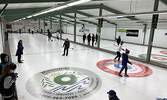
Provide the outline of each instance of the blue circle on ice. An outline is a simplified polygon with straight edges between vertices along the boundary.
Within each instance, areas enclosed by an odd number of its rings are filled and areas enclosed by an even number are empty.
[[[114,67],[120,69],[122,68],[122,64],[114,64]],[[132,69],[132,67],[128,65],[127,64],[128,69]]]

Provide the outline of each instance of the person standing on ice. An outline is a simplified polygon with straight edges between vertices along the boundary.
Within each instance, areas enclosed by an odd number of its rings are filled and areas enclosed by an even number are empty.
[[[122,40],[118,47],[118,49],[116,53],[117,53],[117,55],[114,59],[115,62],[118,57],[118,62],[120,62],[121,52],[122,49],[124,52],[124,49],[122,48],[123,42]]]
[[[70,46],[70,43],[67,37],[63,45],[64,49],[64,52],[62,56],[65,56],[65,52],[66,52],[66,56],[68,56],[68,50]]]
[[[118,47],[121,41],[121,36],[119,36],[116,40]]]
[[[128,59],[128,54],[131,52],[127,49],[126,48],[125,53],[122,54],[122,67],[118,75],[118,76],[122,77],[122,75],[121,74],[124,69],[125,69],[125,75],[123,76],[128,77],[129,77],[127,74],[128,66],[127,68],[127,63],[131,64],[132,66],[132,64]]]

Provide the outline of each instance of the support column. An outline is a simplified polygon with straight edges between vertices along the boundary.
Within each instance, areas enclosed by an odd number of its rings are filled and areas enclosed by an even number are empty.
[[[154,32],[157,26],[158,18],[158,16],[160,15],[156,14],[152,16],[152,22],[150,30],[151,28],[150,33],[150,34],[148,46],[147,54],[146,61],[149,62],[150,60],[152,48],[153,40],[154,36]],[[157,11],[158,10],[159,0],[155,0],[154,5],[154,10],[152,11]]]
[[[60,27],[60,39],[62,39],[62,23],[61,18],[62,20],[62,15],[60,15],[60,21],[59,19]]]
[[[0,17],[0,21],[1,33],[2,43],[3,51],[1,52],[4,52],[5,48],[5,32],[3,19],[4,18]]]
[[[143,44],[144,46],[145,40],[147,29],[147,24],[144,24],[144,33]]]
[[[52,18],[50,16],[50,31],[52,31],[53,33],[52,26]]]
[[[115,39],[113,40],[116,40],[117,29],[117,25],[116,23],[115,34]]]
[[[76,11],[74,14],[74,42],[76,42]]]
[[[1,17],[0,18],[0,28],[1,32],[0,30],[1,39],[0,40],[2,41],[0,43],[2,44],[0,44],[2,48],[1,50],[3,51],[0,51],[0,53],[4,52],[4,44],[5,46],[4,39],[5,39],[3,31],[3,23]]]
[[[40,28],[41,30],[40,25],[40,19],[38,19],[38,30],[40,34]]]
[[[97,27],[99,28],[98,41],[97,48],[100,48],[100,39],[101,31],[101,27]],[[102,8],[100,8],[99,12],[99,16],[102,16]]]
[[[45,36],[45,19],[43,19],[44,29],[43,31],[44,33]]]

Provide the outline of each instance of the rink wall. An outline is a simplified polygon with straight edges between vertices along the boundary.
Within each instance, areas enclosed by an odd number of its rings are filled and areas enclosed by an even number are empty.
[[[150,33],[150,29],[147,28],[145,38],[145,42],[144,39],[144,34],[143,30],[144,26],[141,26],[137,28],[128,28],[120,27],[118,26],[117,30],[116,37],[121,36],[122,40],[125,42],[139,44],[143,44],[144,42],[144,45],[148,45],[149,37]],[[167,39],[167,35],[164,34],[167,33],[167,29],[155,29],[153,44],[153,46],[165,48],[167,48],[167,44],[166,39]],[[105,39],[114,40],[115,40],[115,33],[116,29],[114,25],[104,25],[101,30],[101,38]],[[126,33],[125,32],[121,33],[117,31],[120,29],[135,30],[139,30],[138,35],[138,37],[126,36]],[[94,25],[87,24],[86,26],[85,24],[85,29],[88,29],[89,31],[90,32],[85,32],[86,34],[91,33],[96,34],[97,32],[97,27]],[[73,34],[74,32],[74,25],[66,25],[61,29],[67,33]],[[79,32],[79,29],[82,29],[82,25],[77,25],[76,31],[77,33],[75,34],[79,35],[83,35],[83,32]]]
[[[4,49],[4,37],[3,24],[1,20],[1,17],[0,19],[0,53],[3,53]]]
[[[108,24],[104,24],[102,28],[101,29],[101,37],[102,39],[115,40],[115,37],[121,36],[122,40],[125,42],[139,44],[143,45],[148,45],[149,38],[150,32],[150,26],[147,27],[146,31],[145,40],[144,38],[144,34],[145,34],[143,30],[144,29],[144,25],[138,26],[119,26],[117,27],[117,31],[115,25]],[[167,35],[164,34],[167,33],[167,29],[155,29],[154,39],[153,42],[153,46],[159,47],[166,48],[167,44],[166,39],[167,39]],[[28,24],[27,25],[26,27],[22,27],[24,26],[23,24],[13,25],[13,30],[18,30],[20,28],[25,30],[25,32],[28,32],[28,29],[34,29],[32,30],[37,31],[38,27],[38,22],[36,21],[34,25],[31,25],[32,23],[31,24],[27,22],[24,24]],[[98,33],[97,32],[97,26],[90,24],[85,24],[85,29],[90,30],[84,32],[85,33],[88,35],[89,33],[94,34]],[[74,34],[74,25],[64,24],[63,23],[62,28],[63,32],[66,33]],[[137,37],[130,36],[126,36],[126,32],[118,32],[119,29],[132,30],[138,30],[139,32]],[[57,31],[60,27],[59,23],[52,22],[52,31],[53,33]],[[76,29],[76,34],[79,35],[83,35],[83,33],[83,32],[79,32],[80,29],[82,29],[83,25],[79,24],[77,24]],[[49,21],[46,21],[47,25],[45,27],[45,32],[47,32],[47,29],[50,29],[50,25]],[[41,20],[40,24],[40,28],[43,29],[44,29],[44,24],[42,20]]]

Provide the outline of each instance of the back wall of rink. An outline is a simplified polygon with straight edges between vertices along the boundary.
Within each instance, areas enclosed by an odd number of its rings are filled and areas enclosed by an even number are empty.
[[[105,39],[114,40],[115,40],[115,31],[116,33],[116,37],[121,36],[121,39],[125,42],[139,44],[143,44],[144,42],[144,45],[148,45],[150,33],[150,31],[149,26],[146,30],[146,35],[143,30],[144,26],[143,24],[143,26],[135,27],[131,26],[133,27],[118,26],[117,31],[116,30],[116,26],[109,24],[111,25],[107,24],[109,25],[103,25],[103,27],[101,29],[101,38]],[[166,48],[167,42],[166,43],[167,36],[164,34],[167,33],[167,29],[162,29],[158,28],[160,29],[155,29],[153,44],[153,46],[159,47]],[[138,37],[136,37],[126,36],[126,33],[122,33],[118,32],[119,29],[134,30],[139,30]],[[86,33],[88,35],[89,33],[94,34],[98,33],[97,32],[97,26],[89,24],[85,24],[85,29],[88,29],[89,31],[90,32],[86,31],[84,33]],[[74,34],[74,25],[63,25],[63,31],[71,34]],[[84,32],[79,32],[79,29],[82,29],[82,25],[77,24],[76,29],[77,35],[83,35],[83,33]],[[145,36],[145,41],[144,38],[144,34]]]

